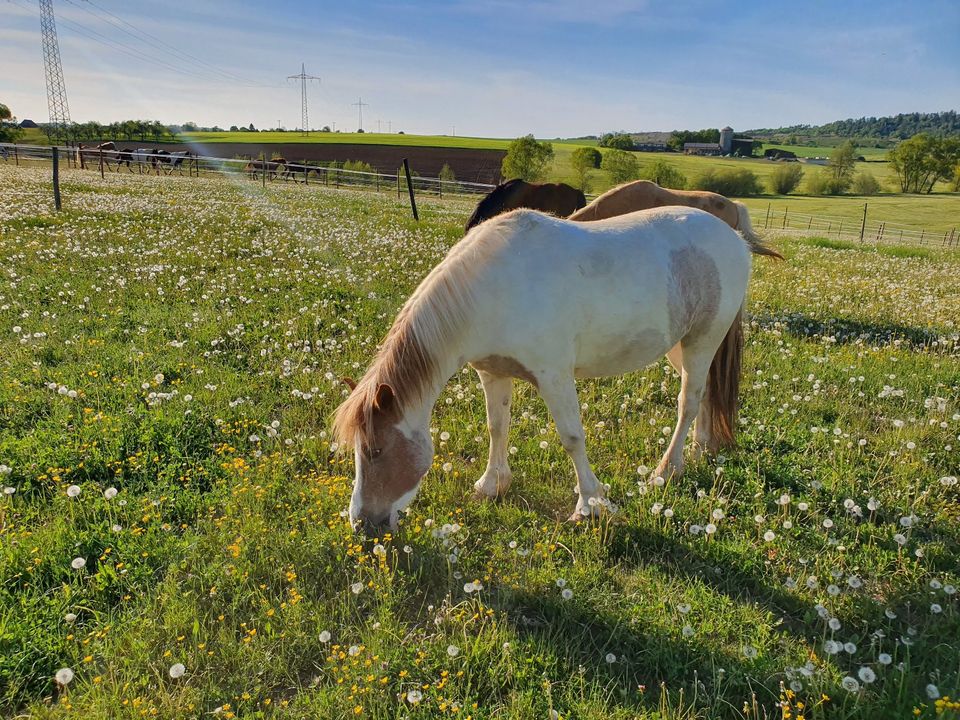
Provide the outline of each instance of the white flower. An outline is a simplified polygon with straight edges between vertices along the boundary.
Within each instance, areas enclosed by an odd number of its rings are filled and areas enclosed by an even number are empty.
[[[896,533],[893,538],[898,545],[902,546],[907,543],[907,537],[900,533]]]
[[[842,644],[836,641],[832,640],[828,640],[824,642],[824,650],[827,654],[832,655],[838,654],[843,648]]]
[[[573,596],[573,592],[570,588],[565,588],[561,593],[561,595],[564,600],[568,600],[572,598]]]
[[[457,657],[460,652],[460,648],[455,645],[449,645],[447,649],[447,654],[452,658]]]
[[[940,692],[936,685],[932,684],[928,684],[925,689],[927,695],[929,699],[934,700],[938,699],[940,696]]]
[[[855,692],[860,689],[860,685],[857,680],[850,676],[845,676],[841,682],[842,687],[846,690],[850,692]]]
[[[357,582],[351,585],[351,590],[355,595],[361,593],[364,586],[362,582]]]
[[[71,565],[72,568],[78,570],[83,568],[86,564],[85,558],[81,557],[77,557],[72,560]]]
[[[549,445],[549,443],[545,440],[544,440],[539,443],[540,448],[544,450],[548,449]]]
[[[720,508],[717,508],[712,511],[712,515],[713,519],[718,520],[722,520],[725,516],[725,512]]]
[[[858,676],[861,681],[866,684],[873,683],[876,679],[876,674],[871,668],[867,667],[861,667],[858,671]]]
[[[743,646],[742,650],[742,654],[747,658],[751,659],[757,657],[758,653],[757,649],[751,646]]]
[[[567,584],[565,579],[563,578],[558,578],[555,582],[556,586],[560,588],[564,588]]]
[[[326,630],[320,632],[319,639],[322,643],[326,643],[330,641],[331,637],[331,633]]]
[[[55,675],[55,679],[60,685],[65,686],[69,684],[74,678],[74,671],[71,669],[66,667],[58,670]]]
[[[613,652],[609,653],[605,656],[605,660],[608,664],[612,664],[616,662],[617,658],[617,657]]]
[[[880,653],[877,658],[878,662],[883,665],[890,665],[892,662],[892,656],[887,653]]]
[[[77,618],[77,614],[70,612],[72,613],[67,613],[64,618],[65,622],[69,624],[71,624],[75,622]]]
[[[847,583],[849,587],[853,589],[857,589],[862,586],[862,582],[857,575],[852,575],[847,579]]]
[[[16,491],[16,488],[11,486],[4,486],[3,491],[5,495],[9,496],[13,495]]]
[[[411,704],[416,704],[421,702],[423,696],[421,690],[413,689],[408,692],[406,696],[407,701]]]
[[[348,654],[352,657],[356,657],[360,652],[359,646],[355,645],[351,645],[348,649]]]
[[[837,631],[841,628],[841,624],[840,620],[834,617],[829,619],[828,625],[832,631]]]
[[[715,534],[716,530],[716,525],[712,523],[708,523],[704,528],[704,532],[709,535]]]
[[[373,549],[373,554],[379,557],[385,557],[387,553],[385,547],[381,544],[376,544]]]
[[[837,596],[840,592],[840,588],[834,584],[830,584],[827,589],[828,594],[832,596]]]
[[[856,652],[857,648],[856,644],[851,642],[843,643],[843,648],[845,652],[852,655]]]
[[[73,498],[78,496],[81,492],[81,488],[76,485],[72,485],[67,488],[66,494],[70,497]]]
[[[769,530],[764,533],[763,538],[764,540],[768,542],[772,542],[775,538],[776,536],[774,532],[770,530]]]
[[[932,603],[930,607],[930,611],[934,614],[938,614],[942,612],[942,608],[940,604],[936,603]]]
[[[685,637],[690,637],[694,635],[694,629],[689,625],[685,625],[682,629],[682,635]]]
[[[103,494],[106,500],[110,500],[117,496],[118,490],[114,487],[110,487],[105,490]]]
[[[677,610],[682,614],[688,614],[692,609],[690,604],[686,603],[682,603],[677,606]]]
[[[170,667],[169,672],[169,676],[173,679],[178,679],[182,677],[185,673],[185,668],[184,664],[180,663],[175,663]]]

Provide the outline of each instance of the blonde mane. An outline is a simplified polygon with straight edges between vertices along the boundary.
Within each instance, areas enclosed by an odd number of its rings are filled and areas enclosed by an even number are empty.
[[[480,270],[495,249],[502,244],[503,224],[522,211],[514,211],[480,226],[466,235],[426,277],[403,306],[383,341],[371,365],[347,398],[334,412],[333,435],[340,447],[369,447],[372,440],[372,418],[378,387],[388,384],[393,390],[401,413],[412,403],[424,401],[426,392],[442,370],[442,360],[469,327],[469,313],[474,304],[473,288]]]

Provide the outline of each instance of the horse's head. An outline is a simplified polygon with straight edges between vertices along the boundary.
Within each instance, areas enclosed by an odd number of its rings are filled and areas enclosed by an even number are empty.
[[[378,535],[386,529],[396,529],[399,514],[415,497],[422,479],[431,466],[433,458],[433,443],[429,432],[427,419],[414,421],[405,416],[393,388],[385,383],[374,388],[363,384],[358,388],[350,381],[353,392],[337,412],[336,427],[338,437],[352,441],[355,453],[356,473],[349,511],[352,526],[371,535]]]

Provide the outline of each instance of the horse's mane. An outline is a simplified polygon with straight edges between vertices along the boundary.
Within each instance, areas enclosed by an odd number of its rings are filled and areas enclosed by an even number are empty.
[[[390,385],[401,413],[414,402],[423,401],[425,394],[442,369],[441,363],[444,351],[457,343],[467,328],[469,314],[475,303],[473,290],[478,273],[493,249],[499,246],[502,235],[498,224],[480,233],[472,232],[452,248],[445,259],[432,270],[404,305],[384,339],[374,361],[348,397],[335,411],[333,429],[336,440],[341,447],[370,447],[372,440],[372,416],[378,389],[382,385]]]
[[[507,197],[521,187],[527,183],[521,179],[512,179],[497,186],[480,201],[465,225],[465,230],[469,231],[473,227],[499,214]]]

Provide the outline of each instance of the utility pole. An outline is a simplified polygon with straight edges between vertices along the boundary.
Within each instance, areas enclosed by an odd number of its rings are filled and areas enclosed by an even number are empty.
[[[65,136],[71,121],[68,107],[62,66],[58,43],[52,0],[39,0],[41,16],[42,45],[43,49],[49,116],[49,121],[53,131],[54,137],[59,137],[61,133]]]
[[[362,116],[362,108],[365,106],[369,106],[369,104],[362,101],[362,97],[359,97],[357,103],[353,103],[353,105],[358,107],[359,119],[358,117],[359,124],[359,128],[362,132],[363,127]]]
[[[308,107],[307,96],[307,80],[321,81],[319,77],[312,76],[305,74],[305,65],[302,63],[301,74],[289,76],[287,79],[297,79],[301,80],[302,92],[302,121],[301,134],[305,135],[309,135]]]

